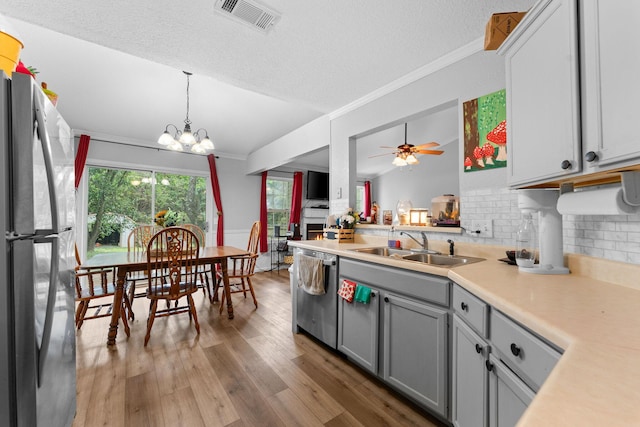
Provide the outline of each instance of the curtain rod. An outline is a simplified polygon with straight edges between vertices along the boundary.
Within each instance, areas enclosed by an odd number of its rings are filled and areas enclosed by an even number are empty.
[[[163,151],[168,152],[172,152],[180,154],[185,154],[202,157],[207,157],[205,155],[199,154],[189,152],[181,151],[166,150],[155,147],[121,142],[111,141],[103,139],[91,137],[91,141],[106,142],[104,143],[114,144],[133,147],[136,148],[148,149],[160,152]],[[218,155],[213,155],[217,160],[219,157]]]

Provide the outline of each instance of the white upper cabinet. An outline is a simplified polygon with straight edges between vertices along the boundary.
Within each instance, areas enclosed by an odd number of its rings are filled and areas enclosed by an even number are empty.
[[[640,153],[640,135],[636,121],[640,119],[640,41],[636,33],[640,20],[640,2],[624,0],[589,0],[580,3],[581,13],[581,76],[583,88],[582,101],[583,146],[585,162],[585,172],[590,172],[637,163]]]
[[[640,41],[633,33],[640,22],[640,2],[616,0],[576,0],[539,0],[498,50],[505,57],[506,73],[508,160],[509,186],[520,187],[569,180],[591,173],[637,164],[640,157],[640,136],[634,124],[640,117],[640,84],[636,83],[640,75]]]
[[[574,0],[547,0],[536,3],[498,51],[505,56],[506,71],[508,167],[509,184],[513,186],[525,185],[556,178],[561,175],[575,174],[581,170],[579,99],[577,8]]]

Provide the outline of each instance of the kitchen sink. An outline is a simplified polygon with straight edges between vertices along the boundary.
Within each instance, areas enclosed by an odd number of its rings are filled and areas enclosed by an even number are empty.
[[[430,265],[448,267],[469,264],[486,260],[484,258],[456,255],[446,255],[433,251],[427,251],[420,249],[414,250],[390,248],[388,247],[368,247],[366,248],[351,249],[351,251],[357,252],[365,254],[369,254],[386,257],[392,257],[396,259],[418,262]]]
[[[413,254],[413,252],[409,250],[398,249],[394,248],[384,247],[369,247],[371,248],[366,248],[350,249],[353,251],[368,254],[376,255],[381,256],[398,258],[402,258],[407,255]]]
[[[419,253],[414,253],[412,254],[407,254],[401,258],[405,260],[414,261],[437,266],[446,266],[448,267],[468,264],[486,260],[483,258],[471,257],[469,256],[433,254]]]

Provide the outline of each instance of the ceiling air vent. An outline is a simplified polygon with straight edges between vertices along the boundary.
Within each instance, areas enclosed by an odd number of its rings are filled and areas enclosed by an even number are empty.
[[[214,7],[215,11],[223,15],[250,26],[255,29],[264,32],[268,32],[274,24],[278,22],[281,16],[279,13],[264,6],[252,0],[217,0]]]

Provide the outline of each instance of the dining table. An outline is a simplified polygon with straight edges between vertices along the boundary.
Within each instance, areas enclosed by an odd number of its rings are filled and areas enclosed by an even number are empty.
[[[85,270],[106,269],[114,269],[116,273],[116,288],[107,342],[108,347],[116,344],[116,340],[123,298],[126,298],[124,290],[128,272],[143,271],[147,269],[148,261],[146,252],[112,252],[97,254],[83,263],[80,268]],[[216,271],[215,267],[218,263],[222,276],[222,280],[227,306],[228,319],[234,319],[233,306],[231,298],[229,280],[227,272],[227,258],[248,255],[249,251],[230,246],[208,246],[199,249],[198,265],[211,265],[211,271]],[[209,296],[210,302],[215,301],[211,291]],[[215,289],[215,277],[211,277],[214,283],[213,289]]]

